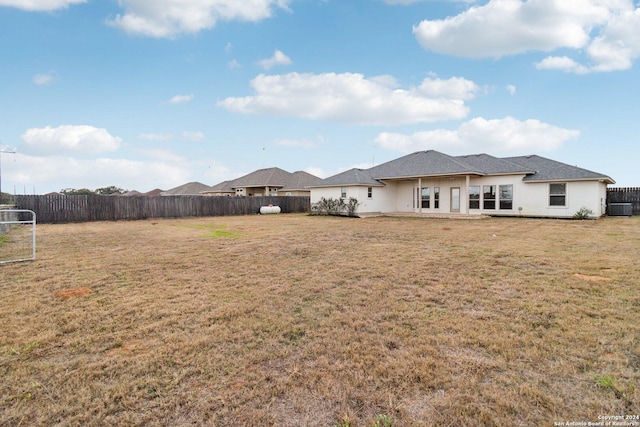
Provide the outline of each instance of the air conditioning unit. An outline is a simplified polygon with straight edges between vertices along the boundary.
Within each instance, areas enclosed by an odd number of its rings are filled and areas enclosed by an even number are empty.
[[[632,216],[632,203],[610,203],[607,208],[608,215],[613,216]]]

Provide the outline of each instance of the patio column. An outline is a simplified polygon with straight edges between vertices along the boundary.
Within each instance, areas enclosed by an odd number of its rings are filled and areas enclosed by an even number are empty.
[[[418,190],[416,195],[417,197],[417,201],[419,209],[419,213],[422,214],[422,200],[421,202],[422,194],[422,182],[421,178],[418,178]]]
[[[469,195],[470,179],[470,175],[466,175],[466,179],[465,196],[465,211],[466,215],[469,215]]]

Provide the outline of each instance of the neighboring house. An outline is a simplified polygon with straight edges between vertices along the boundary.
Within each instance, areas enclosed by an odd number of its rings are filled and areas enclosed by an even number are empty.
[[[360,204],[357,214],[403,212],[412,213],[520,216],[561,218],[571,217],[583,207],[593,212],[592,216],[599,217],[606,212],[606,186],[616,182],[608,176],[535,155],[518,157],[498,158],[485,154],[458,156],[451,156],[432,150],[414,153],[368,169],[352,169],[309,185],[311,192],[311,203],[317,203],[322,198],[356,198]]]
[[[203,192],[209,190],[211,187],[208,186],[199,182],[191,182],[160,193],[161,196],[170,196],[181,195],[185,196],[187,195],[192,196],[194,195],[201,196]]]
[[[302,171],[291,173],[276,167],[261,169],[233,180],[222,182],[201,193],[206,195],[221,196],[276,196],[280,195],[291,196],[309,196],[310,190],[306,188],[309,184],[318,180],[318,177]]]
[[[165,191],[157,188],[155,189],[142,194],[144,196],[151,196],[151,197],[155,196],[159,196]]]
[[[311,191],[306,187],[310,184],[317,181],[318,177],[303,171],[297,171],[292,173],[291,173],[289,178],[281,189],[279,189],[279,194],[287,196],[304,196],[309,197]]]
[[[232,181],[224,181],[218,184],[213,186],[208,190],[204,191],[203,194],[209,196],[235,196],[235,190],[231,186]]]

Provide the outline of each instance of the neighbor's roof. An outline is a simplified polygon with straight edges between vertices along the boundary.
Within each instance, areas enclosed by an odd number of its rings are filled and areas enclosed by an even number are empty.
[[[157,196],[162,195],[160,194],[164,192],[165,191],[157,188],[155,189],[142,194],[145,196]]]
[[[382,180],[390,179],[467,175],[485,176],[490,175],[509,175],[518,174],[525,175],[522,181],[581,180],[601,179],[609,183],[616,182],[608,176],[537,156],[498,158],[485,154],[479,154],[459,156],[451,156],[432,150],[413,153],[368,169],[353,169],[313,183],[309,187],[347,186],[352,185],[383,185]]]
[[[200,193],[209,189],[212,188],[208,186],[199,182],[191,182],[186,184],[185,184],[163,192],[161,194],[162,196],[181,195],[201,195]]]
[[[309,173],[302,171],[297,171],[292,173],[291,173],[288,180],[285,184],[282,190],[289,190],[287,191],[296,190],[305,190],[308,185],[313,182],[317,181],[319,178]]]
[[[234,193],[235,191],[233,187],[232,189],[231,183],[234,181],[227,180],[215,185],[211,187],[207,190],[203,191],[203,193]]]
[[[288,172],[276,167],[257,170],[232,181],[231,185],[233,188],[256,187],[263,187],[267,186],[272,187],[283,187],[287,182],[291,174]]]
[[[610,184],[616,183],[613,179],[606,175],[581,168],[546,158],[534,155],[505,158],[505,160],[522,165],[534,171],[523,179],[524,182],[545,181],[589,180],[602,180]]]
[[[205,191],[207,193],[223,193],[234,192],[236,188],[259,187],[270,187],[277,188],[281,190],[302,190],[306,188],[309,183],[319,180],[319,178],[313,175],[303,171],[298,171],[291,173],[276,167],[257,170],[249,174],[240,177],[234,180],[225,181],[217,184]]]

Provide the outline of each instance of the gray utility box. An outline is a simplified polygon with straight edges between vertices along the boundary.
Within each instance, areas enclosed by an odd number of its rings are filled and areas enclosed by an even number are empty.
[[[610,203],[607,208],[608,215],[613,216],[632,216],[632,203]]]

